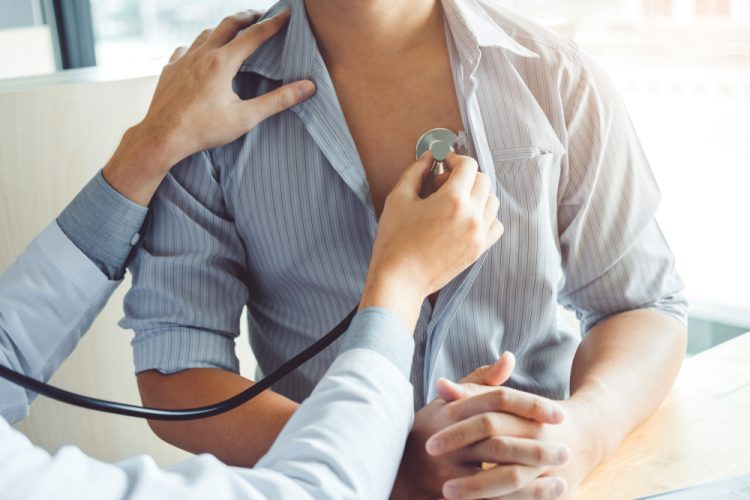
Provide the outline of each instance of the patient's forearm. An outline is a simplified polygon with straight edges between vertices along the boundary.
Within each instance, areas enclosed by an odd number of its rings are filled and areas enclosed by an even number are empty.
[[[591,430],[589,465],[592,467],[611,453],[632,430],[654,412],[669,391],[680,368],[684,355],[686,339],[686,328],[676,320],[662,313],[649,310],[638,310],[619,314],[601,323],[591,330],[577,351],[573,364],[571,378],[571,407],[582,410],[575,416],[583,419],[582,424]]]
[[[232,411],[211,418],[185,422],[149,421],[150,426],[159,437],[176,446],[194,453],[211,453],[227,464],[246,467],[253,466],[258,459],[266,453],[281,430],[298,406],[295,402],[271,391],[266,391],[250,402]],[[143,403],[148,406],[168,408],[183,408],[200,406],[223,400],[238,393],[252,385],[251,381],[231,372],[215,369],[193,369],[170,375],[163,375],[154,370],[138,374],[138,383]]]

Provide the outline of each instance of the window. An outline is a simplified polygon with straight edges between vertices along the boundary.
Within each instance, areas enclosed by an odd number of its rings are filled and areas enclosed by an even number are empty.
[[[96,55],[99,66],[124,68],[149,66],[156,67],[164,64],[176,47],[189,44],[203,29],[215,26],[225,16],[246,9],[266,9],[275,2],[268,0],[221,0],[217,1],[195,0],[90,0],[96,40]]]
[[[750,0],[507,0],[499,2],[573,39],[608,71],[625,99],[662,191],[662,203],[657,215],[677,257],[678,268],[685,281],[694,316],[709,320],[715,320],[750,328],[750,232],[747,219],[749,213],[743,202],[750,188],[750,165],[743,150],[750,123]],[[188,44],[203,28],[216,24],[225,15],[244,8],[267,8],[272,1],[224,0],[213,2],[202,0],[91,0],[97,45],[97,59],[101,65],[125,65],[162,64],[176,46]]]
[[[672,15],[673,11],[672,0],[643,0],[644,9],[644,15],[647,17],[668,17]]]
[[[50,27],[46,20],[40,4],[37,0],[0,0],[0,78],[12,78],[53,72],[56,68],[56,61],[52,35]],[[24,51],[18,48],[24,46]]]
[[[662,201],[657,216],[677,258],[677,267],[686,284],[686,292],[691,303],[691,333],[707,321],[750,329],[750,214],[746,201],[750,192],[750,163],[744,150],[750,128],[750,0],[658,0],[599,1],[594,9],[587,0],[576,0],[539,2],[558,10],[553,21],[541,14],[546,10],[536,4],[532,10],[524,0],[505,2],[520,12],[572,37],[606,69],[618,87],[629,110],[662,192]]]
[[[709,320],[717,319],[750,329],[750,233],[746,200],[750,189],[750,164],[744,151],[750,124],[750,0],[495,0],[529,18],[571,37],[609,72],[627,104],[662,191],[662,202],[658,217],[676,255],[678,268],[686,283],[693,314]],[[273,0],[84,0],[90,2],[96,46],[96,60],[100,66],[122,69],[150,67],[159,68],[177,46],[189,44],[202,29],[217,24],[224,16],[246,8],[266,9]],[[68,5],[67,0],[0,0],[0,38],[9,10],[16,13],[27,3],[24,25],[49,30],[44,19],[34,12],[33,3]],[[0,55],[13,47],[0,39]],[[0,57],[0,76],[3,61],[10,60],[8,55]],[[26,58],[28,68],[37,61]]]
[[[695,0],[695,7],[696,15],[701,17],[722,16],[730,16],[730,0]]]

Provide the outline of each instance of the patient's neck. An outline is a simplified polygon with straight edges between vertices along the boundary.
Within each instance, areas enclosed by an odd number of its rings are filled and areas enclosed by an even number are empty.
[[[444,33],[442,12],[439,0],[305,0],[309,20],[322,54],[330,70],[344,69],[348,72],[359,72],[363,77],[396,66],[417,68],[420,62],[429,61],[431,54],[444,49]]]

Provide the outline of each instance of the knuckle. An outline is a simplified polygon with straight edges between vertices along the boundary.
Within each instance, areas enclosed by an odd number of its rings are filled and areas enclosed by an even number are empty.
[[[476,496],[480,492],[482,484],[472,478],[466,480],[461,482],[460,485],[457,498],[472,498]]]
[[[206,66],[211,70],[215,70],[223,66],[225,62],[225,57],[222,51],[215,50],[211,52],[206,56]]]
[[[524,480],[524,475],[522,470],[520,466],[511,466],[508,472],[508,481],[511,487],[515,489],[519,489],[523,486]]]
[[[269,36],[277,30],[279,25],[279,20],[276,18],[270,18],[259,23],[253,26],[254,31],[256,31],[260,37],[264,38]]]
[[[508,405],[510,395],[506,389],[502,388],[497,388],[494,392],[495,405],[497,409],[506,409]]]
[[[463,156],[465,157],[461,157],[462,161],[462,165],[466,168],[473,170],[478,170],[478,165],[477,161],[473,158],[468,156]]]
[[[545,425],[541,423],[532,421],[530,424],[530,438],[540,439],[544,432]]]
[[[477,182],[478,182],[484,187],[488,187],[490,182],[489,178],[486,174],[482,172],[478,172],[477,175]]]
[[[462,213],[464,205],[464,200],[458,192],[452,191],[447,196],[446,203],[449,210],[452,215],[456,216]]]
[[[533,450],[533,456],[536,463],[539,464],[547,463],[549,456],[546,449],[543,445],[535,445],[532,450]]]
[[[508,455],[510,450],[510,445],[507,439],[502,437],[494,437],[490,440],[491,446],[491,454],[497,459],[506,458],[506,455]]]
[[[294,98],[293,93],[291,89],[287,88],[287,89],[282,90],[277,93],[277,109],[284,109],[294,104]]]
[[[493,209],[493,213],[498,211],[500,206],[500,201],[499,199],[496,195],[492,194],[490,196],[490,202]]]
[[[460,414],[460,409],[459,405],[455,404],[452,402],[444,405],[443,411],[448,420],[452,422],[459,420]]]
[[[221,22],[231,26],[240,24],[246,18],[246,14],[242,12],[239,12],[232,15],[225,17]]]
[[[495,423],[491,413],[486,413],[479,416],[479,422],[481,430],[487,435],[495,435]]]
[[[545,412],[544,406],[539,398],[535,397],[532,400],[531,406],[532,414],[538,417],[544,416]]]
[[[530,489],[530,496],[535,500],[545,500],[551,497],[549,493],[548,488],[541,484],[534,484]]]
[[[474,243],[480,242],[480,230],[482,226],[482,221],[480,217],[476,214],[471,214],[466,223],[466,227],[469,232],[474,236]]]

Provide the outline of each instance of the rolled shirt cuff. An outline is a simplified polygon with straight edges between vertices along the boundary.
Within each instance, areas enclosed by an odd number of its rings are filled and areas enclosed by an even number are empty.
[[[72,242],[111,280],[118,280],[122,278],[131,252],[140,239],[140,234],[148,209],[133,202],[122,195],[109,185],[100,171],[83,189],[65,209],[57,219],[58,226]]]
[[[343,338],[339,353],[352,349],[365,348],[379,353],[388,359],[409,379],[410,375],[415,345],[412,335],[401,321],[387,309],[379,307],[370,307],[360,311],[356,314]]]

